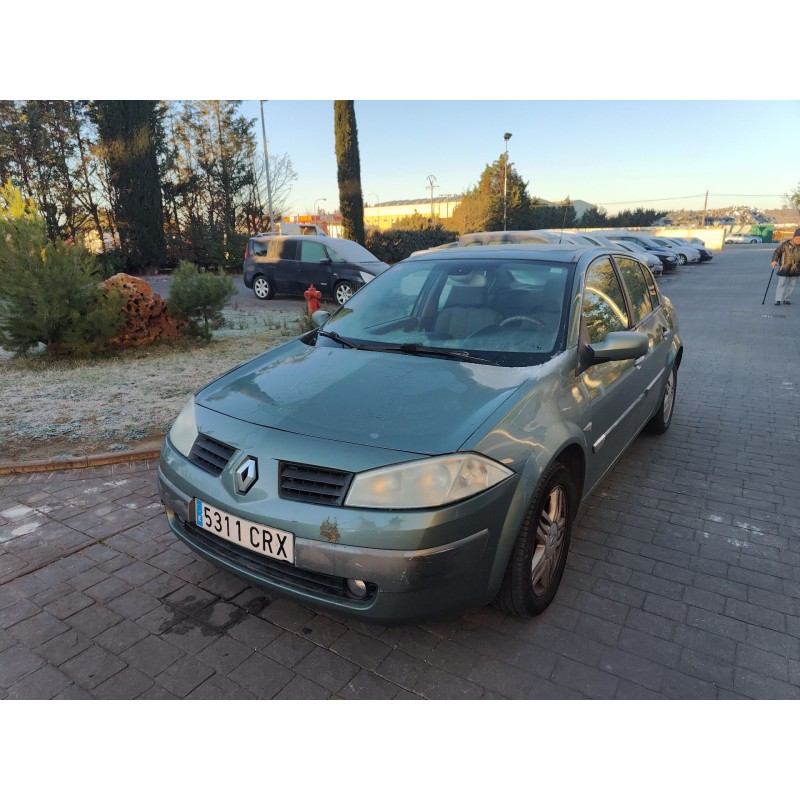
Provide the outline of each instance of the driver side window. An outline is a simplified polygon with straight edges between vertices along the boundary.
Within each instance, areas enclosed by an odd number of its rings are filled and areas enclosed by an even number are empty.
[[[324,246],[317,242],[311,242],[303,241],[301,244],[301,261],[308,263],[318,263],[322,260],[328,257]]]
[[[604,339],[608,333],[627,330],[629,323],[623,292],[616,273],[609,259],[603,259],[589,266],[585,279],[582,311],[590,343],[598,343]]]

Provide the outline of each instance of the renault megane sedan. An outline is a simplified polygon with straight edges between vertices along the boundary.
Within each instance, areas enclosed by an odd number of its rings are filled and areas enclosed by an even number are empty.
[[[269,592],[326,610],[386,625],[453,613],[491,602],[516,615],[538,615],[552,602],[564,572],[573,521],[582,503],[643,428],[660,435],[671,425],[683,348],[676,312],[647,269],[629,250],[593,246],[504,244],[431,250],[399,263],[373,279],[330,317],[324,310],[315,314],[316,329],[268,351],[215,379],[189,399],[166,437],[157,474],[171,531],[203,558]]]

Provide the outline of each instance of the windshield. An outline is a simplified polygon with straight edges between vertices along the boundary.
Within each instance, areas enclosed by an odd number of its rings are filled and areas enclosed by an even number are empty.
[[[563,349],[565,337],[565,297],[570,284],[573,266],[534,258],[483,258],[413,259],[396,264],[357,292],[350,301],[327,321],[316,341],[317,346],[347,346],[466,360],[481,360],[504,366],[524,366],[543,363]]]
[[[350,240],[337,238],[332,238],[324,240],[326,246],[342,257],[345,260],[351,263],[379,262],[379,260],[368,250],[357,243]]]

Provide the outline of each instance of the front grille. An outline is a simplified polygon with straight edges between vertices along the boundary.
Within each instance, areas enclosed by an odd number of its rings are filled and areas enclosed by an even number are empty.
[[[200,433],[196,438],[189,454],[189,460],[214,476],[220,476],[236,449],[217,441]]]
[[[286,562],[277,561],[245,549],[211,534],[188,520],[183,524],[183,530],[207,550],[227,562],[235,564],[261,577],[282,585],[325,597],[334,597],[340,600],[346,600],[356,605],[366,605],[371,601],[377,590],[376,584],[368,583],[366,596],[362,598],[354,598],[347,589],[346,578],[327,575],[300,568]]]
[[[279,493],[281,498],[326,505],[342,506],[353,477],[352,473],[333,470],[307,465],[280,462]]]

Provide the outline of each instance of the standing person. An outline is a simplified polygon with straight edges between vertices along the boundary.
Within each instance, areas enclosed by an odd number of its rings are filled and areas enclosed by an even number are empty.
[[[800,275],[800,227],[794,231],[793,238],[782,242],[774,252],[771,265],[774,270],[780,263],[776,293],[775,305],[791,304],[789,299],[792,295]]]

